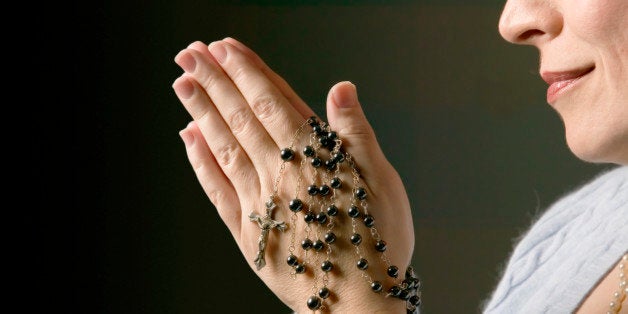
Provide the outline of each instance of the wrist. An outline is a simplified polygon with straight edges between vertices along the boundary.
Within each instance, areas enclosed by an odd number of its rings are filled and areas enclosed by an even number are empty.
[[[370,288],[357,285],[355,287],[345,288],[343,292],[326,300],[324,307],[314,312],[319,313],[331,312],[332,313],[407,313],[406,302],[400,299],[386,296],[386,292],[374,293]],[[300,302],[299,306],[293,309],[295,313],[299,314],[308,313],[313,313],[304,302]]]
[[[406,301],[393,297],[387,296],[387,292],[385,291],[378,293],[373,292],[368,285],[363,285],[358,283],[354,289],[348,289],[345,295],[342,296],[344,302],[339,302],[335,307],[335,312],[342,313],[406,313]]]
[[[316,293],[310,292],[311,295],[301,293],[297,299],[303,300],[291,308],[297,313],[323,313],[327,312],[340,313],[417,313],[421,305],[421,282],[416,276],[412,267],[408,267],[406,271],[399,274],[398,278],[387,277],[376,285],[377,289],[373,288],[373,281],[359,274],[348,271],[338,275],[330,287],[331,292],[328,297],[321,300],[321,307],[314,311],[303,301],[309,298],[316,299]]]

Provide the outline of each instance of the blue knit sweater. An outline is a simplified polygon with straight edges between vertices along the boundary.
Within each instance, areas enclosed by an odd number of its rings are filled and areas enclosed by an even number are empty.
[[[585,185],[556,202],[534,223],[514,249],[500,282],[483,308],[483,313],[524,313],[528,314],[545,313],[573,313],[588,294],[628,250],[628,166],[622,166],[603,173]]]

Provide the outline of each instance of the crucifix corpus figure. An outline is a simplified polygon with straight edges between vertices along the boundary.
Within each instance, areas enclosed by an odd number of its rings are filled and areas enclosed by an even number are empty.
[[[265,258],[265,250],[267,243],[268,236],[271,229],[276,228],[283,232],[287,227],[285,222],[272,220],[272,216],[273,210],[277,207],[272,198],[266,202],[266,211],[265,215],[261,216],[253,211],[249,216],[250,220],[256,222],[261,230],[261,233],[258,240],[258,250],[257,255],[254,261],[258,271],[266,265]]]

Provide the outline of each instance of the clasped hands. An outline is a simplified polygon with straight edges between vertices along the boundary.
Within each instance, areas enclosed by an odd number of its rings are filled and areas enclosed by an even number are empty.
[[[309,312],[304,301],[310,294],[315,279],[311,276],[290,277],[286,259],[290,240],[288,236],[275,230],[269,236],[266,251],[267,266],[258,271],[253,262],[258,246],[259,227],[247,217],[251,211],[262,209],[272,190],[281,163],[278,152],[290,143],[294,133],[307,118],[317,115],[294,91],[286,81],[265,64],[257,54],[240,42],[232,38],[226,38],[208,45],[198,40],[179,52],[174,59],[184,72],[173,83],[174,91],[193,120],[179,133],[185,144],[189,161],[201,186],[229,231],[250,267],[278,298],[296,312]],[[414,230],[410,206],[401,178],[383,154],[358,100],[356,88],[352,83],[345,81],[333,86],[328,93],[325,119],[343,140],[343,148],[353,156],[359,168],[363,183],[369,194],[369,212],[375,217],[379,232],[388,244],[387,254],[391,261],[403,269],[410,264],[414,246]],[[333,255],[337,265],[330,277],[330,287],[336,294],[329,301],[334,312],[347,313],[396,312],[405,313],[405,304],[391,298],[375,297],[357,268],[355,252],[348,241],[339,241]],[[282,200],[289,200],[297,180],[297,176],[287,173],[280,184],[279,195]],[[275,218],[282,221],[290,221],[290,213],[285,207],[275,211]],[[351,235],[351,226],[340,226],[336,234],[345,240]],[[375,267],[381,261],[371,249],[364,252]],[[305,231],[296,229],[297,239],[301,239]],[[339,204],[342,209],[348,204]]]

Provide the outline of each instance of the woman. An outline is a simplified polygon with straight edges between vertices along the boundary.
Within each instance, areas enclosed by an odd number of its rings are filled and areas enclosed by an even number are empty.
[[[419,304],[419,289],[413,285],[414,298],[383,297],[392,294],[388,288],[400,285],[403,275],[379,276],[374,270],[397,265],[401,272],[409,265],[414,245],[414,233],[409,203],[401,179],[383,154],[358,102],[355,85],[343,81],[332,87],[327,98],[327,126],[322,120],[308,121],[315,114],[294,92],[284,80],[267,67],[257,55],[235,39],[227,38],[208,45],[196,41],[174,58],[185,72],[172,86],[194,121],[180,133],[199,181],[233,236],[253,270],[284,303],[297,312],[325,309],[341,313],[402,312]],[[628,137],[628,21],[628,3],[623,0],[514,0],[506,3],[499,25],[500,34],[509,42],[536,46],[541,54],[540,75],[548,84],[547,101],[560,115],[564,123],[568,147],[582,161],[620,165],[555,203],[529,230],[516,247],[498,286],[483,310],[487,313],[588,313],[628,311],[625,299],[625,276],[621,277],[628,244]],[[348,212],[349,218],[323,210],[311,212],[329,214],[316,225],[300,221],[306,210],[292,203],[310,180],[325,177],[335,173],[352,193],[363,187],[364,198],[334,199],[333,204]],[[316,156],[295,154],[296,149],[308,144],[307,139],[327,138],[331,131],[340,139],[328,147],[328,157],[341,151],[349,160],[338,163],[339,173],[302,167]],[[332,233],[352,239],[348,241],[328,241],[328,218],[337,219]],[[358,229],[349,208],[353,206],[369,229]],[[379,245],[376,250],[368,250],[356,235]],[[322,239],[324,250],[315,253],[310,242]],[[327,200],[314,202],[310,194],[308,205],[330,204]],[[368,217],[375,218],[377,229],[373,229]],[[323,145],[313,143],[324,154]],[[322,262],[322,271],[314,268]]]

